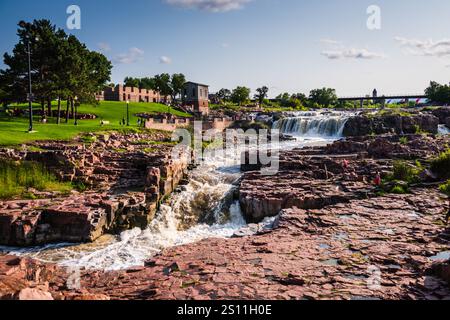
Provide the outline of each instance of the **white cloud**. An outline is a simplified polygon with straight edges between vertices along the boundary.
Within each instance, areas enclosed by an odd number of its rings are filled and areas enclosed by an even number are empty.
[[[163,64],[171,64],[172,60],[170,57],[165,56],[161,56],[160,59],[160,63]]]
[[[111,46],[107,43],[103,42],[101,42],[97,44],[100,50],[100,51],[105,52],[107,52],[111,50]]]
[[[127,53],[118,55],[114,58],[114,62],[122,64],[131,64],[141,60],[144,54],[144,51],[138,48],[134,47],[133,47],[129,49]]]
[[[367,49],[362,48],[358,48],[346,47],[341,41],[337,41],[332,39],[322,39],[318,42],[325,44],[329,48],[333,48],[326,50],[322,51],[321,54],[331,60],[346,59],[377,59],[387,57],[382,53],[372,52]]]
[[[253,0],[165,0],[166,3],[173,6],[184,8],[192,9],[196,9],[204,11],[215,12],[226,12],[228,11],[242,9],[244,4],[245,4]]]
[[[409,39],[401,37],[396,37],[395,40],[405,49],[404,51],[406,54],[422,56],[439,57],[443,57],[450,56],[450,39],[443,39],[435,42],[431,39],[427,40]]]

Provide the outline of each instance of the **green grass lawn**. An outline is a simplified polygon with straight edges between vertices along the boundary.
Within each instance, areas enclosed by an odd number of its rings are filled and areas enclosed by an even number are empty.
[[[38,116],[34,118],[34,127],[35,133],[28,133],[28,119],[25,117],[16,118],[7,116],[4,111],[0,111],[0,145],[13,146],[19,144],[26,143],[38,140],[69,140],[82,133],[122,129],[127,127],[120,126],[120,121],[126,117],[126,104],[122,102],[117,102],[103,101],[98,106],[86,105],[81,105],[78,109],[79,114],[84,113],[95,114],[98,118],[95,120],[79,120],[76,127],[72,118],[67,125],[63,118],[60,125],[56,125],[56,118],[49,118],[47,124],[39,123],[40,117]],[[136,113],[165,113],[169,112],[169,107],[161,104],[153,103],[130,103],[130,128],[138,128]],[[170,113],[180,116],[190,116],[182,112],[170,108]],[[111,123],[102,127],[100,124],[101,120],[108,121]],[[33,110],[40,110],[40,106],[35,105]],[[62,103],[62,110],[65,110],[66,104]],[[53,109],[56,110],[56,102],[53,102]],[[26,104],[15,107],[26,108]]]

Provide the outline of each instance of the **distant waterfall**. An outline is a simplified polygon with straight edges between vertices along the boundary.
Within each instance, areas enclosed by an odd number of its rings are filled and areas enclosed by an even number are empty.
[[[334,112],[303,112],[294,114],[292,117],[285,118],[275,122],[273,126],[274,129],[279,129],[281,133],[299,136],[322,137],[341,137],[347,120],[354,114]]]
[[[443,125],[439,125],[438,130],[439,135],[448,135],[450,134],[450,130],[447,126]]]

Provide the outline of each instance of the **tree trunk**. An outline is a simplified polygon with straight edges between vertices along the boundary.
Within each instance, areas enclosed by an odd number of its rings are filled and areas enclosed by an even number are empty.
[[[45,104],[45,100],[43,99],[41,99],[41,118],[43,121],[46,117]]]
[[[58,102],[57,117],[57,125],[61,124],[60,123],[61,113],[61,97],[58,97]]]
[[[74,109],[74,100],[75,99],[71,98],[71,107],[72,113],[72,117],[76,122],[76,115]]]
[[[47,113],[49,117],[50,117],[54,116],[52,114],[52,109],[51,98],[48,98],[47,103]]]
[[[70,97],[67,97],[66,113],[65,117],[66,116],[65,122],[68,123],[69,121],[69,109],[70,101]]]
[[[75,119],[74,106],[74,100],[71,96],[71,115],[73,119]]]

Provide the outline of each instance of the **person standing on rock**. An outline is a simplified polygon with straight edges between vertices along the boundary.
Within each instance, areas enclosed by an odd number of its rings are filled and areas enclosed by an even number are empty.
[[[378,171],[374,180],[374,182],[375,186],[380,187],[381,187],[382,181],[381,175]]]
[[[343,173],[344,171],[344,174],[347,169],[348,169],[349,165],[349,161],[346,159],[345,158],[342,162]]]

